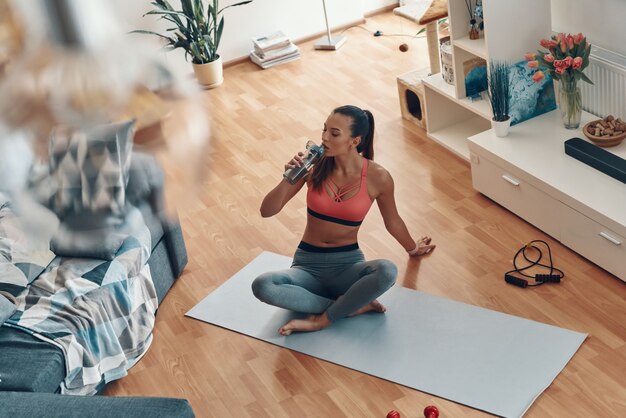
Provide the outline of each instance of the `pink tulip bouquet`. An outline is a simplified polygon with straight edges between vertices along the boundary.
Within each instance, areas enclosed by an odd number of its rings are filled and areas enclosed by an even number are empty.
[[[560,33],[548,39],[542,39],[539,44],[548,51],[539,50],[535,53],[525,53],[525,58],[528,62],[528,67],[539,70],[532,75],[532,79],[536,82],[540,82],[545,76],[544,70],[548,72],[550,76],[560,82],[561,96],[561,104],[563,115],[563,119],[566,127],[578,127],[578,123],[575,118],[580,116],[582,105],[578,83],[581,79],[587,83],[594,84],[583,72],[589,64],[589,58],[591,47],[582,33],[575,35]]]
[[[530,68],[538,68],[547,70],[554,79],[565,81],[571,79],[577,81],[581,79],[593,85],[593,82],[582,72],[589,65],[589,57],[591,45],[587,43],[586,38],[580,33],[576,35],[560,33],[557,35],[553,35],[551,39],[541,39],[540,45],[549,51],[537,51],[537,53],[527,53],[525,57]],[[533,74],[533,81],[541,81],[545,75],[543,71],[539,70]]]

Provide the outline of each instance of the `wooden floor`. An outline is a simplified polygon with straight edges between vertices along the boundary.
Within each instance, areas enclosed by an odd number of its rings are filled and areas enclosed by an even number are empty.
[[[106,395],[178,396],[190,400],[197,417],[383,417],[393,408],[406,417],[421,417],[423,408],[430,403],[439,407],[443,417],[479,417],[488,415],[465,406],[267,344],[242,335],[185,317],[184,313],[264,250],[291,256],[304,230],[306,211],[304,193],[297,195],[277,217],[261,219],[258,208],[264,195],[280,180],[284,163],[303,146],[307,137],[319,141],[323,121],[335,106],[351,103],[371,110],[377,120],[376,159],[394,175],[398,209],[415,237],[430,234],[438,247],[431,255],[420,259],[408,258],[404,251],[385,230],[376,205],[362,226],[359,241],[367,257],[388,258],[397,264],[399,271],[397,285],[591,334],[570,363],[527,412],[527,417],[626,417],[626,284],[563,246],[529,224],[473,190],[469,165],[427,138],[424,131],[401,119],[395,76],[428,65],[425,38],[371,36],[376,29],[388,34],[415,33],[417,26],[388,12],[368,18],[365,24],[346,30],[347,43],[337,52],[314,51],[313,41],[301,44],[302,59],[264,71],[248,61],[225,69],[225,83],[217,89],[202,92],[213,132],[207,154],[190,153],[188,170],[194,171],[193,161],[203,161],[200,181],[192,185],[168,169],[170,186],[187,190],[189,198],[175,202],[183,227],[190,260],[186,270],[159,308],[152,347],[126,377],[109,385]],[[534,238],[549,241],[556,265],[568,275],[561,284],[522,289],[505,284],[502,278],[518,248]],[[397,49],[404,41],[411,47],[405,54]]]

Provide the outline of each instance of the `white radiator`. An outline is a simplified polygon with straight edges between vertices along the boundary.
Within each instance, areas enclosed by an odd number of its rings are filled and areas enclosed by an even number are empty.
[[[585,70],[585,74],[593,81],[594,85],[589,84],[581,81],[580,85],[584,110],[597,116],[604,117],[610,114],[626,120],[626,57],[611,51],[596,46],[592,46],[589,65]]]

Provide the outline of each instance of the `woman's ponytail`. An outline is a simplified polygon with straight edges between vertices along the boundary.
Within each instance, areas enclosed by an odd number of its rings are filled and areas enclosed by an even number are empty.
[[[367,134],[363,135],[360,143],[357,147],[357,151],[369,160],[374,160],[374,149],[373,144],[375,124],[373,114],[368,110],[363,110],[368,122],[368,129]]]

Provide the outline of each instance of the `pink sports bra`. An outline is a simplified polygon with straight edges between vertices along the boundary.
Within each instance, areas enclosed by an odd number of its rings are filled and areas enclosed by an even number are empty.
[[[307,212],[314,217],[331,222],[351,226],[359,226],[363,221],[373,202],[368,193],[366,179],[369,160],[363,158],[362,170],[360,179],[341,187],[337,186],[329,176],[325,182],[324,186],[318,190],[314,190],[310,184],[307,193]],[[342,200],[342,197],[358,188],[359,190],[357,194],[346,200]],[[329,196],[326,190],[326,186],[332,191],[334,197]]]

